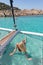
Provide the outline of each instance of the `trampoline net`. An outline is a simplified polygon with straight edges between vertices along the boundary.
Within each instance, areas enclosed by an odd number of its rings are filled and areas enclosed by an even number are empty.
[[[42,52],[43,48],[43,37],[39,36],[31,35],[20,34],[19,32],[19,34],[15,36],[15,38],[11,41],[13,42],[9,42],[11,43],[7,46],[5,51],[1,59],[0,60],[0,65],[18,65],[16,64],[21,65],[42,65],[43,63],[43,50]],[[14,49],[17,43],[21,42],[24,38],[25,39],[26,37],[26,48],[27,52],[29,55],[30,57],[31,55],[32,60],[27,60],[26,56],[24,55],[26,54],[20,53],[22,52],[16,51],[16,53],[15,54],[11,56],[9,55]],[[0,31],[0,39],[2,39],[5,35],[9,33],[9,32],[2,31],[4,32]]]

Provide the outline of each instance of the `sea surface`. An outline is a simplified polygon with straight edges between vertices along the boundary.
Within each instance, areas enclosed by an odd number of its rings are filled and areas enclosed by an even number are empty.
[[[22,16],[24,17],[20,16],[22,17],[16,17],[15,20],[17,27],[17,29],[27,31],[39,32],[43,33],[43,16]],[[2,18],[1,16],[0,21],[0,27],[10,28],[14,29],[13,17],[12,19],[12,17],[8,17],[4,18],[5,17]]]
[[[0,60],[0,64],[3,65],[42,65],[43,61],[43,50],[42,52],[43,48],[43,37],[41,36],[30,35],[22,34],[18,33],[20,34],[16,35],[16,37],[11,41],[13,42],[9,42],[11,43],[7,46],[6,50],[3,55],[1,59]],[[34,32],[43,33],[43,16],[23,16],[19,17],[15,17],[15,21],[17,26],[17,29],[21,31],[21,30],[24,31],[29,31]],[[30,60],[27,60],[27,58],[24,53],[22,53],[18,51],[12,56],[9,55],[13,50],[15,48],[16,44],[23,40],[24,39],[26,38],[26,49],[29,56],[30,57],[32,58],[31,62]],[[15,29],[14,26],[13,18],[11,17],[0,17],[0,27],[12,29]],[[0,40],[8,34],[10,32],[6,31],[0,30]]]

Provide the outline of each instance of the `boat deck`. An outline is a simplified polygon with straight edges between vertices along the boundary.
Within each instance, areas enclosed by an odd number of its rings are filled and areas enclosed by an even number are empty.
[[[12,40],[18,33],[20,31],[13,31],[11,32],[6,36],[2,39],[0,41],[0,54],[1,56],[4,52],[6,48],[6,47]]]
[[[0,41],[0,45],[3,45],[13,34],[17,31],[13,31],[11,32],[6,36],[2,39]]]

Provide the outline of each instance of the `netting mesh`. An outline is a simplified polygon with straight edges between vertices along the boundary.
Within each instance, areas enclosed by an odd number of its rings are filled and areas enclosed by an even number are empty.
[[[43,63],[42,61],[43,57],[42,53],[43,55],[43,50],[42,52],[43,48],[43,45],[42,47],[43,43],[43,37],[31,35],[19,34],[17,35],[16,36],[8,46],[7,46],[5,51],[1,59],[0,60],[0,64],[3,65],[18,65],[16,64],[21,65],[41,65],[41,63]],[[27,52],[29,55],[30,57],[31,55],[32,60],[30,61],[31,60],[27,60],[26,56],[24,56],[26,55],[18,51],[12,56],[9,55],[13,50],[15,48],[16,44],[23,40],[23,38],[24,40],[26,36],[26,48]],[[7,31],[6,35],[8,33]],[[0,37],[1,39],[1,35]]]
[[[0,30],[0,40],[6,36],[9,32],[7,30],[6,32],[2,30]]]

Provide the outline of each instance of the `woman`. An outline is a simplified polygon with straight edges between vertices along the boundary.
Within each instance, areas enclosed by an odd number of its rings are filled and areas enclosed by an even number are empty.
[[[26,49],[26,40],[27,39],[23,40],[19,43],[17,43],[15,48],[13,52],[10,53],[10,55],[12,55],[16,52],[17,48],[20,52],[24,52],[28,59],[29,60],[32,60],[31,56],[27,54]],[[28,57],[29,57],[30,58],[28,58]]]

